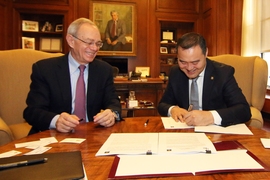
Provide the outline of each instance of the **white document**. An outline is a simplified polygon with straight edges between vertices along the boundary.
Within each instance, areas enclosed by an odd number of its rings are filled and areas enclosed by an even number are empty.
[[[194,126],[189,126],[185,123],[179,122],[181,121],[176,122],[172,117],[161,117],[163,124],[165,129],[181,129],[194,128]]]
[[[158,133],[112,133],[109,137],[96,154],[96,156],[112,155],[121,154],[137,154],[135,155],[142,154],[148,154],[146,153],[153,154],[157,154],[158,140]]]
[[[128,155],[124,156],[119,156],[120,160],[114,177],[121,176],[151,175],[158,176],[158,174],[170,174],[191,173],[195,175],[199,172],[204,172],[216,170],[216,171],[229,170],[243,170],[247,169],[251,171],[254,170],[262,170],[265,168],[262,166],[248,154],[247,155],[246,150],[232,150],[228,151],[219,151],[214,154],[207,154],[203,153],[195,154],[164,155],[151,155],[153,156],[146,155],[132,156]],[[237,156],[237,160],[235,159]]]
[[[204,133],[159,133],[159,154],[165,154],[186,153],[216,153],[216,150],[213,144],[209,139]]]
[[[207,137],[204,133],[112,133],[96,154],[96,156],[115,155],[142,155],[146,154],[150,155],[155,154],[163,154],[186,153],[215,153],[216,150],[213,144]]]
[[[270,148],[270,139],[268,138],[260,138],[262,145],[263,143],[264,148]]]
[[[200,126],[196,126],[194,131],[197,132],[203,132],[216,133],[233,134],[251,135],[253,135],[253,134],[246,125],[247,124],[242,123],[242,124],[233,125],[226,127],[218,126],[218,125]]]

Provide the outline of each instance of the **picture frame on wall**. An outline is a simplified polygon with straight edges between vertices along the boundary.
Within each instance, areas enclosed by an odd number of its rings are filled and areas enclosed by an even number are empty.
[[[34,21],[22,20],[22,31],[23,31],[38,32],[39,30],[39,23],[36,21]]]
[[[90,2],[90,7],[89,18],[96,24],[100,31],[101,37],[103,43],[103,47],[99,49],[98,55],[107,56],[136,56],[137,45],[136,32],[136,15],[137,17],[136,11],[136,7],[134,3],[124,3],[116,2],[100,1],[96,0]],[[117,14],[118,18],[117,22],[115,26],[113,26],[114,22],[111,13]],[[115,42],[119,42],[116,45]],[[113,32],[113,27],[115,28]]]
[[[22,49],[28,49],[35,50],[35,38],[29,37],[22,37]]]

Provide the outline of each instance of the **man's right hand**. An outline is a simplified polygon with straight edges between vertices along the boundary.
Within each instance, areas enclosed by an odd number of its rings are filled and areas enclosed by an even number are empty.
[[[57,131],[65,133],[68,132],[72,131],[79,123],[79,118],[75,115],[71,115],[67,113],[64,112],[63,114],[62,112],[56,122],[56,129]]]
[[[170,113],[172,118],[177,122],[179,121],[184,122],[185,122],[184,118],[183,118],[186,113],[187,113],[189,112],[185,109],[181,108],[177,106],[176,106],[172,108]]]

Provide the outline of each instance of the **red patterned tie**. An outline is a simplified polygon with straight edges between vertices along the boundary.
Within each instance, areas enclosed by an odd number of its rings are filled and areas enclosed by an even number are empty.
[[[81,65],[79,66],[80,72],[80,74],[78,78],[76,87],[75,102],[74,114],[78,116],[79,118],[83,118],[84,120],[81,122],[86,122],[86,107],[85,88],[84,75],[84,71],[86,67],[87,66]]]
[[[115,34],[116,30],[115,32],[116,26],[115,24],[117,23],[114,21],[113,20],[113,25],[111,31],[111,36],[114,37],[116,36],[116,32]]]

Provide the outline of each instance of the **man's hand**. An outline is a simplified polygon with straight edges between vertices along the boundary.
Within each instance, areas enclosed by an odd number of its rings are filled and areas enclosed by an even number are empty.
[[[116,40],[112,42],[111,45],[116,45],[118,42],[118,40]]]
[[[192,110],[184,115],[183,118],[187,125],[192,126],[206,126],[212,124],[214,124],[214,119],[211,112],[207,111],[196,110]]]
[[[94,123],[99,124],[105,127],[109,127],[115,124],[116,113],[115,115],[115,113],[110,110],[112,109],[107,109],[103,111],[94,116]]]
[[[71,115],[67,113],[63,112],[65,113],[61,113],[59,117],[56,122],[56,130],[60,132],[69,132],[73,130],[79,123],[79,118],[75,115]]]
[[[107,44],[111,44],[112,43],[110,38],[105,39],[107,40]]]

